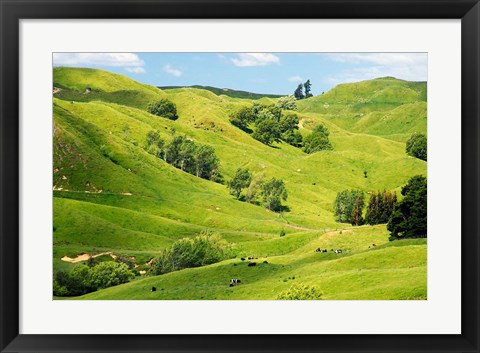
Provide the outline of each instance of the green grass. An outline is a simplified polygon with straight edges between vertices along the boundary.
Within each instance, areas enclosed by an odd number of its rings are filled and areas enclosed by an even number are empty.
[[[255,100],[265,98],[265,97],[270,98],[277,98],[282,97],[281,95],[267,94],[261,94],[244,91],[236,90],[225,88],[220,88],[209,86],[194,85],[189,87],[193,88],[197,88],[202,90],[206,90],[214,93],[219,96],[223,95],[234,98],[251,99]],[[182,86],[163,86],[159,89],[165,90],[183,88],[187,88]]]
[[[363,227],[358,235],[356,228],[344,233],[318,235],[305,252],[297,251],[281,256],[260,257],[255,267],[248,267],[246,262],[234,259],[199,268],[187,269],[155,277],[151,277],[86,295],[76,299],[148,299],[152,300],[167,299],[275,299],[279,293],[289,288],[293,284],[309,284],[321,290],[323,299],[426,299],[426,240],[413,240],[404,246],[387,246],[367,249],[373,240],[380,244],[388,241],[386,232],[379,227],[375,228],[371,235],[369,227]],[[331,245],[344,244],[346,252],[342,254],[326,253],[314,253],[316,244]],[[228,287],[230,277],[241,279],[242,283],[235,287]],[[157,292],[149,292],[152,286],[157,287]]]
[[[324,94],[297,102],[300,111],[309,115],[321,117],[351,132],[364,133],[371,135],[382,136],[397,141],[405,142],[415,132],[426,133],[427,111],[426,97],[427,91],[426,82],[410,82],[388,77],[380,79],[372,80],[349,84],[341,84]]]
[[[60,260],[64,256],[75,257],[80,253],[107,252],[136,257],[137,264],[142,265],[178,239],[193,236],[204,230],[217,232],[228,241],[237,257],[256,255],[262,263],[266,255],[269,263],[251,269],[238,260],[228,260],[202,268],[185,270],[154,278],[147,278],[89,295],[84,298],[137,299],[178,298],[187,299],[274,299],[274,294],[289,287],[294,275],[297,282],[315,284],[324,291],[324,299],[399,299],[426,298],[426,244],[423,240],[406,241],[399,247],[389,242],[385,226],[351,228],[335,222],[332,208],[337,192],[346,189],[360,189],[366,193],[385,189],[398,191],[414,175],[427,173],[426,162],[406,156],[404,141],[415,131],[426,133],[426,85],[387,78],[339,86],[322,95],[299,101],[300,132],[306,136],[320,122],[329,128],[333,150],[307,155],[299,149],[283,143],[265,146],[229,123],[229,117],[236,110],[254,101],[248,99],[219,96],[210,91],[197,88],[177,88],[164,91],[151,86],[141,84],[123,76],[99,70],[54,68],[54,85],[62,90],[54,94],[53,105],[54,124],[53,167],[54,227],[53,256],[54,272],[77,265]],[[230,195],[226,186],[199,178],[181,171],[144,151],[145,137],[149,130],[158,130],[163,139],[170,141],[173,129],[176,134],[185,135],[196,142],[213,146],[220,160],[221,172],[226,181],[231,178],[238,167],[248,168],[256,174],[283,179],[289,194],[286,204],[291,211],[280,214],[266,210],[263,206],[237,201]],[[145,109],[147,102],[165,96],[177,105],[179,120],[173,121],[149,114]],[[244,285],[232,288],[225,286],[225,278],[233,278],[237,276],[256,274]],[[323,258],[312,251],[317,247],[346,249],[342,255],[328,254]],[[153,283],[164,290],[156,293],[145,291]],[[269,105],[276,100],[265,96],[259,100]],[[279,236],[281,229],[287,233],[283,238]],[[379,246],[368,250],[373,242]],[[85,94],[86,86],[93,91]],[[195,277],[200,283],[191,283]]]

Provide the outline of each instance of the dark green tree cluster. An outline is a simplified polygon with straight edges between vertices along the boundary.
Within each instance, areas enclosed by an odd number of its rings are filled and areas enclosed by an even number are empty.
[[[177,120],[178,118],[176,106],[175,104],[167,99],[161,99],[156,101],[155,101],[148,104],[147,109],[148,112],[154,115],[163,117],[172,120]]]
[[[409,155],[422,160],[427,161],[427,138],[424,134],[414,133],[406,143],[406,153]]]
[[[364,220],[362,215],[365,202],[364,195],[362,191],[356,190],[345,190],[338,193],[334,205],[334,212],[337,222],[350,223],[357,226],[363,224]]]
[[[301,83],[299,84],[294,92],[294,97],[298,100],[299,100],[311,97],[313,96],[311,93],[311,84],[310,80],[308,80],[304,83]]]
[[[319,125],[317,125],[311,134],[304,138],[303,143],[303,151],[309,154],[320,151],[325,150],[334,150],[329,140],[329,132],[326,126],[322,124]]]
[[[387,229],[391,232],[390,240],[410,238],[427,237],[427,180],[424,176],[418,175],[411,178],[406,185],[402,188],[401,193],[404,196],[402,200],[396,203],[392,214],[387,225]]]
[[[53,292],[55,296],[76,296],[84,294],[128,282],[135,277],[134,273],[130,270],[126,264],[118,262],[109,261],[107,262],[101,262],[92,267],[85,265],[76,266],[70,271],[59,271],[54,275],[53,288]]]
[[[393,211],[395,205],[397,201],[396,193],[384,190],[383,192],[373,192],[370,196],[369,203],[367,207],[365,218],[365,223],[372,225],[379,224],[383,224],[387,223]]]
[[[199,144],[184,136],[174,135],[170,143],[166,143],[160,136],[159,131],[154,130],[147,132],[146,141],[146,151],[162,159],[166,162],[177,168],[201,178],[218,182],[222,181],[221,175],[219,171],[219,160],[215,153],[215,150],[210,146]]]
[[[229,253],[226,241],[221,238],[218,234],[208,232],[204,232],[194,237],[181,239],[173,243],[172,246],[162,251],[161,255],[154,259],[148,274],[155,275],[159,275],[187,268],[199,267],[220,261],[228,257]]]
[[[235,196],[239,200],[245,200],[251,203],[257,203],[257,196],[259,196],[267,208],[275,212],[283,211],[286,207],[282,205],[282,201],[286,201],[288,197],[288,193],[286,189],[285,184],[281,179],[272,178],[267,181],[263,180],[263,174],[256,178],[253,175],[248,169],[238,168],[233,178],[227,184],[231,194]],[[246,195],[242,194],[242,190],[246,190]]]
[[[237,112],[231,117],[230,122],[244,131],[252,134],[253,138],[267,145],[270,145],[275,142],[285,141],[285,142],[298,147],[302,145],[302,136],[298,130],[298,125],[299,121],[297,115],[291,112],[283,112],[281,107],[277,105],[266,106],[255,102],[251,107],[244,107]]]

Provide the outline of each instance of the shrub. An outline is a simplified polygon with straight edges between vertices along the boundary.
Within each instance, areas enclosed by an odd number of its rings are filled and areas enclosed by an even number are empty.
[[[296,101],[295,97],[292,95],[287,95],[289,96],[285,96],[278,99],[276,103],[276,106],[284,110],[290,110],[295,111],[297,110]]]
[[[96,290],[105,288],[117,285],[128,282],[135,277],[133,272],[129,271],[127,264],[108,261],[110,262],[102,262],[95,266],[91,269],[90,278],[91,284]]]
[[[134,273],[128,270],[128,266],[122,263],[117,263],[110,261],[97,264],[91,268],[86,265],[75,266],[70,272],[62,271],[57,272],[54,276],[53,287],[53,294],[57,296],[76,296],[81,295],[101,289],[127,282],[134,278]]]
[[[322,295],[320,291],[316,287],[298,284],[296,284],[291,286],[288,290],[282,292],[278,295],[277,299],[282,300],[320,300]]]
[[[304,138],[303,143],[304,147],[303,148],[304,152],[309,154],[320,151],[325,150],[334,150],[328,138],[329,134],[328,130],[322,123],[315,128],[311,134]]]
[[[176,105],[172,102],[167,99],[160,99],[160,100],[153,102],[150,103],[147,107],[147,111],[152,114],[157,116],[161,116],[171,120],[175,120],[178,119],[177,111],[176,109]]]
[[[408,155],[415,157],[422,160],[427,161],[427,140],[426,136],[422,134],[414,133],[406,143],[406,151]]]
[[[173,243],[171,247],[162,251],[161,255],[155,258],[149,271],[150,274],[157,275],[180,270],[185,268],[198,267],[214,263],[222,260],[228,256],[226,241],[222,239],[219,235],[215,233],[204,232],[192,238],[187,238],[181,239]]]

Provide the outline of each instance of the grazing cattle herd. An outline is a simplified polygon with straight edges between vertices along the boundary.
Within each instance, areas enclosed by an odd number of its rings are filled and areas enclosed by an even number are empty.
[[[327,253],[328,251],[327,249],[316,248],[315,251],[316,252]],[[341,253],[342,253],[342,250],[340,249],[335,249],[337,250],[332,249],[329,251],[333,252],[338,253],[336,254]]]
[[[229,287],[232,287],[236,286],[241,283],[241,279],[230,279]],[[258,260],[258,257],[252,256],[250,256],[246,258],[242,257],[240,259],[241,261],[252,260]],[[314,251],[314,252],[319,253],[328,253],[328,249],[322,249],[318,247]],[[329,251],[339,254],[343,253],[342,249],[333,249],[333,248]],[[257,262],[248,262],[248,267],[253,267],[257,265]],[[375,247],[377,246],[374,242],[371,246],[368,246],[369,250],[371,247]],[[156,291],[156,287],[152,287],[151,289],[152,293]],[[264,260],[262,264],[268,264],[268,261]],[[267,256],[262,257],[267,259]]]

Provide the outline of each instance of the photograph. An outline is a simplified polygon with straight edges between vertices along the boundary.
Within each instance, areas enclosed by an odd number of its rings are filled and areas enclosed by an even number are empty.
[[[427,300],[427,106],[428,52],[55,52],[52,56],[52,158],[52,300]]]

